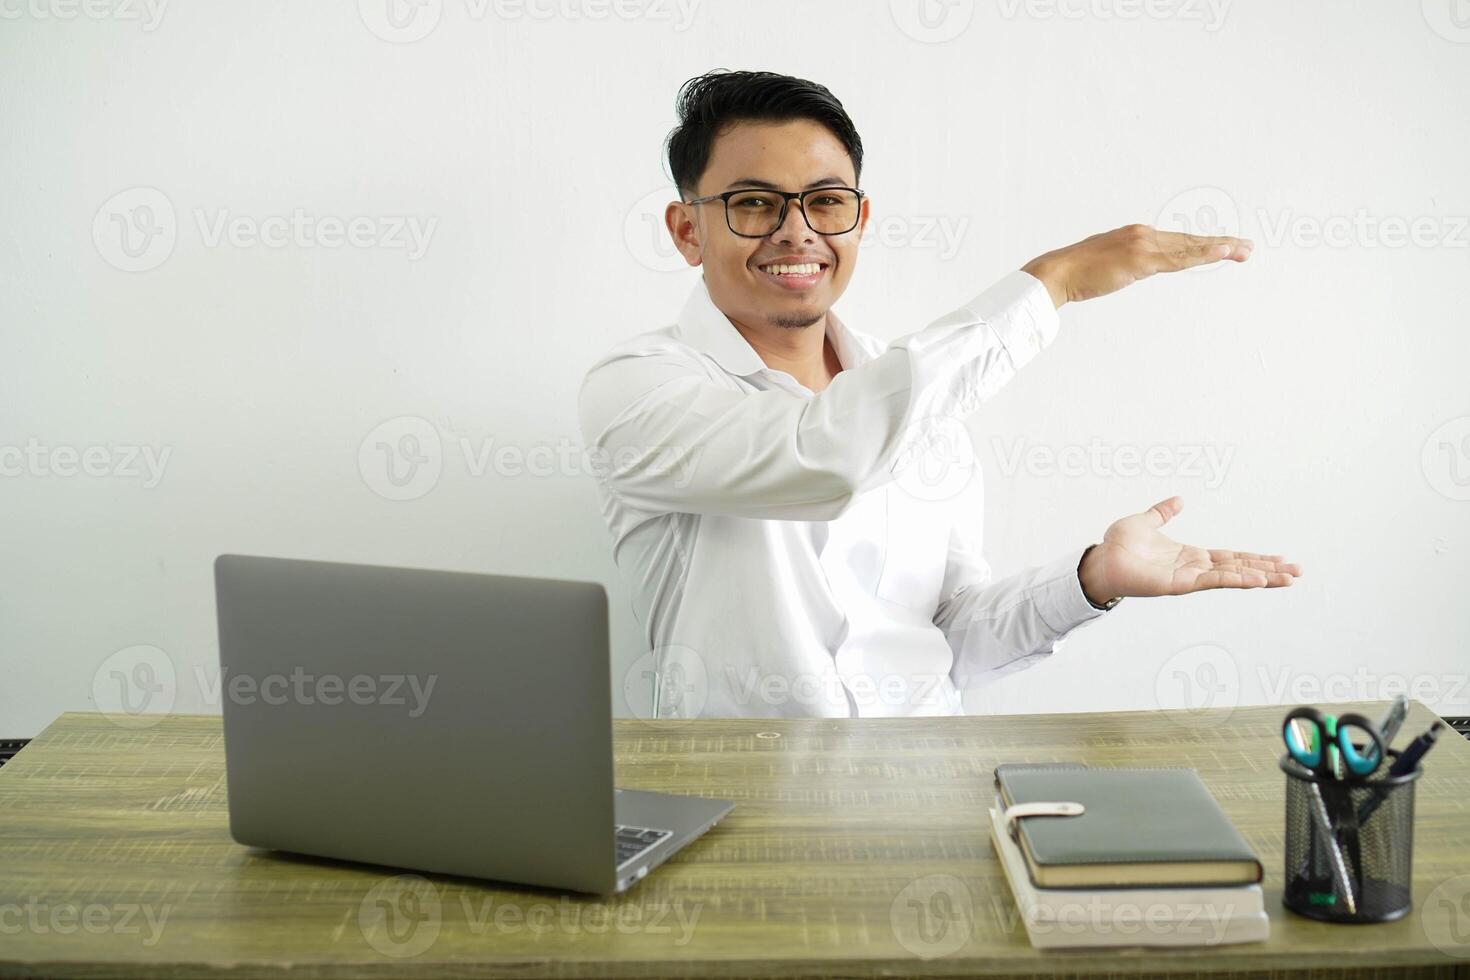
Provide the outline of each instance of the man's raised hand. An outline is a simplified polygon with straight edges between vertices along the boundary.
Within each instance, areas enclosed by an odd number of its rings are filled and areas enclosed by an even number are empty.
[[[1200,236],[1160,230],[1141,224],[1133,224],[1095,235],[1075,244],[1049,252],[1027,263],[1022,269],[1044,283],[1058,309],[1065,303],[1082,301],[1105,295],[1160,272],[1171,272],[1225,260],[1243,262],[1250,256],[1253,244],[1248,240],[1227,236]]]

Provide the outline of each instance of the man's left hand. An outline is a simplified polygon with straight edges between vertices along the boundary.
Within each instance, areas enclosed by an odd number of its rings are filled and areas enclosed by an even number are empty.
[[[1078,572],[1085,595],[1099,607],[1115,597],[1181,595],[1209,589],[1279,587],[1289,586],[1301,573],[1300,565],[1285,562],[1282,556],[1195,547],[1181,544],[1162,534],[1159,529],[1182,510],[1182,499],[1176,496],[1160,502],[1147,510],[1115,521],[1106,531],[1102,542],[1086,553]]]

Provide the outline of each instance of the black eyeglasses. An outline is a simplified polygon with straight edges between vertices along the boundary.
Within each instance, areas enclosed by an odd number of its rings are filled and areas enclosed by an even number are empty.
[[[692,206],[719,200],[724,203],[727,227],[739,237],[762,238],[771,235],[784,224],[790,202],[797,199],[805,221],[811,230],[824,236],[844,234],[857,226],[864,191],[851,187],[827,186],[794,193],[770,190],[738,189],[683,202]]]

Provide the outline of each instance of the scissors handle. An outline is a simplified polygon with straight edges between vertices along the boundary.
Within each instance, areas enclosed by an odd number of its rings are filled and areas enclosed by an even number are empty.
[[[1341,754],[1344,765],[1353,775],[1366,776],[1377,770],[1385,758],[1386,744],[1376,725],[1360,714],[1350,713],[1338,717],[1337,724],[1336,742]],[[1359,751],[1356,742],[1364,743],[1364,751]]]
[[[1369,775],[1381,765],[1385,756],[1386,745],[1376,726],[1361,714],[1351,713],[1336,717],[1324,714],[1311,706],[1301,706],[1290,711],[1283,722],[1283,738],[1289,753],[1295,761],[1317,774],[1328,777],[1336,777],[1338,760],[1350,776],[1360,777]]]
[[[1315,707],[1303,706],[1291,710],[1283,721],[1283,739],[1290,755],[1296,762],[1315,773],[1330,776],[1325,750],[1328,735],[1325,717]]]

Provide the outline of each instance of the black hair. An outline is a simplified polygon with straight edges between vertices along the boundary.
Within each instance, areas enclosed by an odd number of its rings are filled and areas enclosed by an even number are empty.
[[[807,80],[773,72],[716,70],[687,80],[680,88],[675,104],[680,123],[664,141],[672,178],[682,197],[693,193],[708,164],[714,140],[727,124],[745,120],[782,122],[806,118],[825,126],[844,145],[853,164],[855,182],[860,179],[863,151],[860,136],[841,102],[825,86]]]

